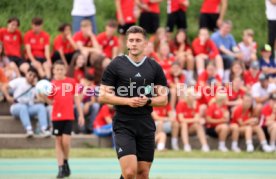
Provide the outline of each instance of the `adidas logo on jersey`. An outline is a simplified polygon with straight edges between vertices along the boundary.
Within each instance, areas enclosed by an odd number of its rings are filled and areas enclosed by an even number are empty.
[[[118,153],[123,152],[122,148],[119,148]]]
[[[137,77],[141,77],[141,74],[139,72],[134,76]]]

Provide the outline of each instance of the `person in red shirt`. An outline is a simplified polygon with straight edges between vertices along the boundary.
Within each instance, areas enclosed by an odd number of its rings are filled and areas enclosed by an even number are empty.
[[[275,144],[276,140],[276,94],[274,93],[270,95],[270,99],[267,105],[266,104],[262,110],[262,114],[261,121],[260,123],[268,139],[269,138],[270,140],[270,145],[273,151],[274,149],[274,152],[276,148]]]
[[[82,53],[78,52],[76,52],[73,56],[72,60],[70,64],[69,69],[67,73],[67,76],[75,79],[75,80],[78,84],[82,78],[84,78],[86,70],[86,64],[85,57]]]
[[[201,125],[205,123],[205,120],[200,113],[199,108],[199,106],[196,100],[197,96],[197,95],[194,90],[194,88],[188,88],[184,95],[183,99],[179,100],[176,109],[177,114],[177,118],[180,123],[181,127],[181,135],[184,146],[184,151],[189,152],[191,151],[191,147],[189,143],[189,134],[196,133],[199,139],[202,146],[202,148],[201,148],[203,152],[209,152],[209,146],[208,146],[203,126]]]
[[[70,24],[63,23],[58,29],[60,33],[60,34],[55,37],[53,46],[53,50],[52,61],[54,62],[61,59],[65,64],[67,68],[68,67],[71,61],[75,51],[77,47],[72,37],[72,29]]]
[[[138,6],[141,10],[142,11],[139,19],[139,25],[143,28],[145,29],[148,34],[155,34],[156,31],[160,25],[160,3],[164,0],[137,0],[137,4]]]
[[[157,61],[159,63],[163,70],[165,74],[165,75],[170,72],[169,71],[173,62],[177,61],[176,60],[174,55],[170,53],[170,51],[168,43],[164,42],[162,43],[161,43],[159,48]]]
[[[228,110],[226,106],[227,97],[227,93],[217,93],[213,101],[208,107],[206,114],[206,133],[210,136],[219,138],[219,142],[218,149],[219,150],[223,152],[227,152],[228,150],[225,144],[225,142],[230,131],[229,125],[228,124],[230,115]]]
[[[115,58],[118,54],[118,50],[119,44],[118,39],[115,35],[117,26],[117,22],[113,20],[111,20],[106,24],[105,28],[105,32],[100,33],[97,37],[97,40],[102,49],[104,54],[107,58],[111,59]]]
[[[235,77],[232,82],[231,84],[226,87],[228,98],[227,105],[231,110],[232,111],[239,105],[241,105],[242,101],[242,97],[243,97],[246,91],[246,87],[245,89],[243,81],[241,78],[242,77]]]
[[[252,152],[254,151],[254,147],[252,141],[252,137],[253,133],[256,133],[262,146],[263,151],[267,152],[271,152],[273,150],[268,145],[266,140],[265,135],[260,125],[259,126],[259,121],[257,117],[254,117],[253,110],[253,101],[252,97],[248,94],[247,94],[245,95],[244,95],[242,104],[237,107],[233,112],[231,123],[232,137],[233,143],[234,141],[236,146],[237,146],[239,137],[239,134],[245,135],[246,142],[247,148],[247,152]],[[232,142],[232,146],[233,148],[233,144]]]
[[[259,81],[260,69],[259,63],[257,61],[253,61],[250,65],[250,66],[249,70],[246,70],[243,74],[244,81],[247,88],[250,89],[251,89],[252,86]]]
[[[87,62],[89,55],[92,60],[92,62],[94,58],[102,53],[102,51],[101,47],[98,42],[95,34],[93,34],[91,22],[89,20],[85,19],[81,21],[81,30],[78,32],[74,34],[73,38],[77,46],[77,50],[81,51],[81,52],[85,57]]]
[[[124,44],[126,31],[128,30],[128,28],[134,25],[135,25],[137,16],[136,13],[136,0],[115,0],[117,20],[119,24],[118,29],[119,35],[120,33],[119,40],[119,45],[120,45],[119,49],[119,53],[123,53],[125,48]]]
[[[208,30],[205,28],[203,28],[199,30],[199,33],[198,38],[195,39],[192,44],[192,47],[194,51],[195,58],[197,71],[198,75],[200,75],[204,69],[204,66],[205,62],[211,60],[211,61],[214,60],[216,65],[217,71],[221,78],[223,78],[223,61],[216,46],[214,42],[210,39]]]
[[[154,51],[158,52],[160,47],[160,44],[165,43],[169,43],[169,38],[165,28],[163,27],[159,27],[156,32],[155,35],[154,35],[149,38],[149,42],[153,43],[154,47]]]
[[[189,0],[167,0],[167,25],[166,27],[168,32],[171,33],[173,32],[174,28],[175,24],[176,25],[178,29],[187,29],[187,23],[186,12],[189,5]]]
[[[74,101],[78,112],[78,122],[80,126],[83,126],[84,122],[83,112],[82,111],[79,98],[76,93],[76,84],[74,79],[66,77],[66,68],[64,63],[60,60],[54,63],[53,68],[54,79],[52,81],[53,89],[49,97],[52,101],[53,108],[52,113],[53,133],[56,137],[55,141],[55,145],[59,170],[58,176],[62,178],[70,175],[70,170],[68,162],[71,139],[71,134],[73,125],[74,115]]]
[[[188,41],[187,33],[182,29],[178,30],[174,39],[170,43],[170,51],[174,54],[181,64],[182,70],[185,66],[187,70],[187,76],[188,80],[192,81],[194,79],[193,77],[194,63],[194,59],[193,55],[192,50]]]
[[[228,4],[228,0],[204,0],[200,11],[200,17],[199,24],[200,28],[207,28],[211,31],[215,31],[222,23],[224,19],[226,12]]]
[[[38,71],[40,75],[40,77],[47,77],[49,80],[51,76],[51,66],[52,64],[50,56],[50,38],[49,34],[42,30],[43,20],[44,19],[36,17],[32,19],[32,30],[29,31],[25,34],[24,39],[24,43],[25,45],[27,58],[31,63]]]
[[[114,115],[115,112],[114,107],[113,105],[108,105],[106,104],[102,106],[93,124],[93,128],[94,134],[100,137],[110,136],[112,133],[112,119]]]

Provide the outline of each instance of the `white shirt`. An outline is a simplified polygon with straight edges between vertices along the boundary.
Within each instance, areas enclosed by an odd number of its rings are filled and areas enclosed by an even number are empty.
[[[35,88],[32,88],[30,91],[31,86],[24,77],[19,77],[9,82],[9,86],[12,90],[13,92],[13,96],[19,103],[32,104],[34,102],[35,94]],[[28,91],[26,90],[30,90],[26,93],[24,92]],[[22,95],[24,93],[25,93],[26,94]],[[20,96],[22,97],[19,97]]]
[[[266,15],[268,20],[276,20],[276,5],[273,5],[270,0],[266,0]]]
[[[261,87],[261,83],[259,82],[255,83],[252,87],[251,91],[251,95],[255,98],[259,97],[263,97],[267,96],[272,92],[276,90],[276,85],[273,83],[271,83],[269,84],[267,89],[265,89]]]
[[[91,16],[96,14],[96,10],[94,2],[94,0],[74,0],[73,4],[73,8],[71,14],[73,16]]]

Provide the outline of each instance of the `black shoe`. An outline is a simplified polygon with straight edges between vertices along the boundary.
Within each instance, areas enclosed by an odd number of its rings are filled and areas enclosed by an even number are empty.
[[[64,166],[60,166],[59,169],[59,170],[58,174],[56,178],[64,178],[65,176],[64,171],[63,167],[64,169]]]
[[[70,168],[68,163],[64,163],[63,168],[64,175],[65,177],[69,177],[71,173]]]

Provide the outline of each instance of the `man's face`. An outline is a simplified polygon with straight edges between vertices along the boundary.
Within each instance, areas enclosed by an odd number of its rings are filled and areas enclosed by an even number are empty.
[[[13,21],[9,23],[8,26],[7,26],[9,31],[11,32],[15,32],[16,31],[18,27],[18,23],[15,21]]]
[[[138,56],[143,53],[144,50],[147,45],[147,42],[144,36],[140,33],[130,33],[127,38],[127,48],[129,49],[129,53],[134,56]]]
[[[221,31],[223,35],[226,35],[230,33],[232,29],[232,26],[229,24],[223,24],[221,28]]]
[[[29,71],[28,73],[27,71],[26,78],[27,82],[31,84],[33,84],[36,78],[36,74],[33,72]]]

